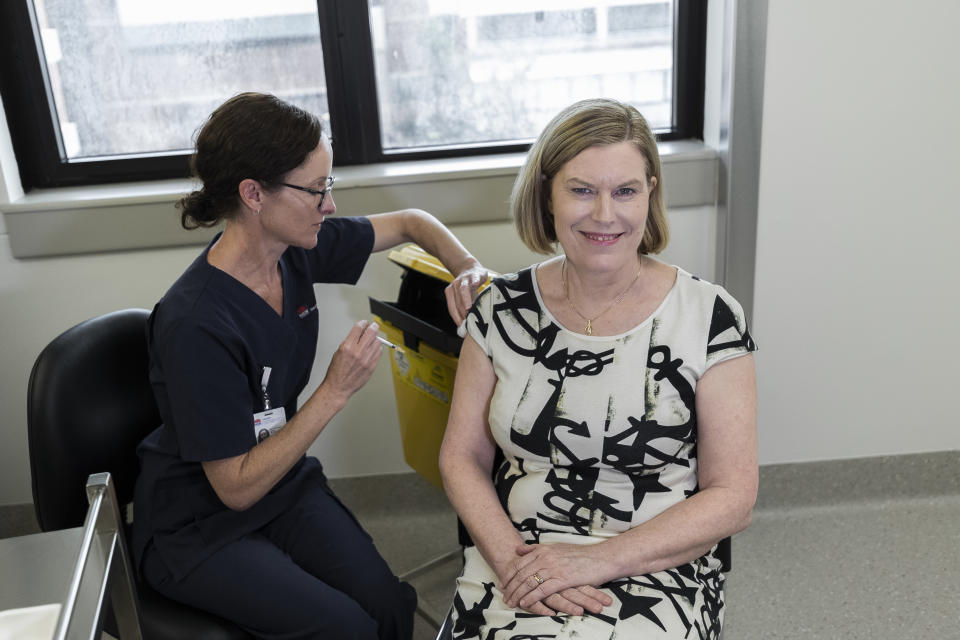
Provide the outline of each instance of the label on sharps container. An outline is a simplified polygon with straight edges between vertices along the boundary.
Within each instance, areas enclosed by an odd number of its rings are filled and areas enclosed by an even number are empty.
[[[400,378],[406,378],[411,366],[410,362],[407,358],[405,352],[400,350],[393,350],[392,354],[393,358],[393,363],[394,369]]]
[[[443,404],[449,404],[452,394],[455,375],[455,370],[410,350],[392,352],[392,366],[395,377],[403,383],[411,386],[431,398]]]

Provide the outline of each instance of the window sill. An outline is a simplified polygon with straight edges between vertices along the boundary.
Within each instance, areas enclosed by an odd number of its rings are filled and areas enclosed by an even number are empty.
[[[211,230],[185,231],[179,226],[179,215],[173,206],[178,198],[195,187],[190,180],[161,181],[32,191],[14,202],[0,204],[14,258],[26,258],[204,244],[215,231]],[[414,206],[429,210],[447,225],[455,224],[508,221],[508,195],[526,154],[498,155],[451,159],[379,164],[337,168],[336,199],[340,212],[362,214]],[[660,149],[668,207],[711,205],[716,203],[717,175],[717,153],[699,141],[662,142]]]

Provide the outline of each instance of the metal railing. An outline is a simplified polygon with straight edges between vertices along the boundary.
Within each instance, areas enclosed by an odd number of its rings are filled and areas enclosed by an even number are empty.
[[[83,529],[81,545],[67,594],[56,627],[53,640],[98,640],[102,632],[104,607],[109,595],[121,640],[142,640],[137,599],[130,558],[126,543],[122,519],[110,473],[91,474],[88,478],[86,488],[89,506]]]

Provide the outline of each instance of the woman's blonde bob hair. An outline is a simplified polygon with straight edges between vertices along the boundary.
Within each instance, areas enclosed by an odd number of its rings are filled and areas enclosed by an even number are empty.
[[[666,247],[669,239],[669,231],[662,194],[663,190],[660,161],[655,138],[646,121],[636,108],[610,99],[589,99],[574,103],[556,115],[545,128],[531,148],[515,183],[511,196],[511,210],[520,238],[530,250],[547,255],[555,251],[557,240],[553,216],[548,207],[552,180],[564,165],[584,150],[593,146],[614,144],[626,141],[633,142],[645,159],[647,178],[656,177],[656,184],[650,192],[648,217],[639,249],[640,254],[658,253]]]

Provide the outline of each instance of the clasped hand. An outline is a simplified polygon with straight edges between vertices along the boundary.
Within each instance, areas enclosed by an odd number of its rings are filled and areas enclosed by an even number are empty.
[[[516,548],[514,558],[501,577],[501,591],[508,607],[520,607],[532,613],[542,615],[553,615],[557,612],[581,616],[585,611],[600,613],[603,607],[612,604],[612,598],[595,587],[603,581],[599,570],[600,564],[591,545],[559,544],[522,544]]]

